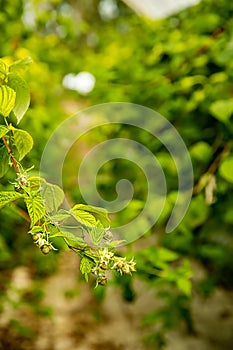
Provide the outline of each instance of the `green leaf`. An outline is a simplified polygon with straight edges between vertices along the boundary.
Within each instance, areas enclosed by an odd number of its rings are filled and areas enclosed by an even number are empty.
[[[86,242],[79,236],[78,235],[68,231],[63,230],[61,231],[60,231],[54,235],[50,236],[53,237],[62,237],[66,238],[66,239],[70,244],[75,246],[75,244],[76,244],[83,247],[87,246]]]
[[[10,160],[9,154],[6,148],[6,146],[5,148],[4,146],[0,148],[0,178],[5,175],[7,171],[9,168],[9,158]]]
[[[10,72],[14,72],[17,73],[23,70],[29,66],[33,61],[31,57],[29,56],[26,57],[20,60],[15,61],[9,68]]]
[[[0,125],[0,138],[7,134],[9,131],[10,130],[6,127],[2,125]]]
[[[80,270],[83,275],[84,275],[86,281],[88,281],[88,275],[92,270],[92,269],[94,266],[93,262],[89,259],[87,257],[83,257],[80,262]]]
[[[31,221],[31,227],[35,225],[45,214],[45,209],[43,201],[41,197],[39,196],[36,196],[32,197],[28,197],[25,201],[27,207],[28,213],[30,217]]]
[[[98,246],[102,240],[105,234],[105,231],[102,225],[99,221],[97,221],[96,226],[92,228],[88,231],[90,235],[92,242],[94,245]]]
[[[230,99],[226,100],[218,100],[211,104],[210,109],[211,114],[217,119],[222,122],[224,123],[228,122],[230,118],[233,113],[233,99]]]
[[[17,192],[11,191],[1,191],[0,194],[0,208],[1,208],[10,203],[18,199],[23,197],[23,195]]]
[[[18,75],[14,73],[10,73],[8,76],[8,86],[9,86],[16,92],[16,96],[15,105],[13,109],[13,111],[17,119],[17,123],[19,123],[28,109],[30,102],[30,93],[29,88],[26,82]]]
[[[64,199],[64,193],[60,187],[56,185],[52,184],[45,182],[47,183],[42,184],[41,195],[43,199],[46,209],[47,212],[55,212],[59,209],[58,208],[62,203]]]
[[[5,78],[8,72],[8,67],[4,61],[2,60],[0,60],[0,81],[3,81]]]
[[[95,218],[93,215],[86,211],[82,210],[79,209],[79,205],[75,205],[70,211],[70,212],[75,219],[81,224],[88,227],[92,227],[96,226],[97,223]]]
[[[212,151],[211,146],[207,143],[203,141],[199,141],[190,147],[190,153],[191,157],[200,162],[206,162],[210,160],[212,156]]]
[[[226,180],[231,183],[233,183],[233,156],[228,156],[228,157],[224,159],[221,163],[219,167],[219,172],[222,177]]]
[[[0,86],[0,114],[4,116],[5,117],[9,116],[10,113],[13,109],[15,105],[16,101],[16,94],[14,90],[8,86],[4,85]]]
[[[22,160],[27,153],[32,149],[33,145],[33,140],[30,134],[24,130],[17,129],[11,126],[11,128],[13,132],[14,139],[14,143],[19,153],[19,160]]]
[[[50,220],[54,222],[63,222],[72,216],[71,215],[69,212],[67,212],[63,211],[65,210],[59,210],[57,214],[49,216]]]
[[[30,181],[30,186],[35,188],[36,190],[37,192],[39,188],[42,184],[46,183],[45,179],[42,178],[38,176],[30,176],[28,179],[29,183]]]
[[[110,223],[110,221],[108,217],[108,213],[106,209],[93,206],[81,204],[76,204],[74,208],[76,209],[85,211],[90,213],[98,220],[99,220],[104,227],[108,227]]]
[[[27,232],[30,233],[42,233],[43,231],[42,227],[40,226],[33,226],[30,231]]]
[[[159,247],[157,251],[158,253],[158,260],[164,261],[166,262],[170,262],[175,260],[178,259],[179,255],[175,252],[166,248],[160,247],[160,249]]]
[[[116,240],[112,241],[106,244],[107,247],[111,248],[115,248],[119,245],[123,243],[126,243],[126,240]]]
[[[185,278],[179,278],[177,281],[177,287],[187,296],[191,296],[192,286],[192,284],[190,280]]]

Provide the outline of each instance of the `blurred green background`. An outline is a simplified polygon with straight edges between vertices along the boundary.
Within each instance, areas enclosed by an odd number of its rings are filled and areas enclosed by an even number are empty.
[[[186,349],[193,343],[193,349],[231,349],[233,321],[231,313],[233,278],[233,203],[232,196],[233,182],[232,125],[233,103],[233,3],[226,0],[202,0],[199,4],[161,20],[152,20],[136,14],[121,1],[95,0],[65,1],[17,0],[10,2],[0,0],[0,54],[8,63],[31,55],[33,62],[24,74],[31,88],[31,106],[20,126],[33,135],[35,146],[26,159],[26,165],[38,168],[45,143],[54,130],[64,119],[86,107],[107,102],[129,102],[148,107],[160,113],[174,125],[182,137],[192,157],[195,182],[192,201],[184,220],[171,234],[165,234],[164,230],[176,197],[176,172],[171,158],[165,148],[147,133],[135,133],[134,128],[100,128],[83,139],[81,151],[75,153],[75,164],[82,160],[83,150],[114,137],[125,137],[142,143],[155,154],[164,170],[169,191],[165,207],[157,225],[140,240],[124,249],[124,253],[135,256],[138,272],[131,278],[114,278],[106,291],[101,286],[93,291],[93,281],[87,286],[83,286],[77,268],[77,259],[69,252],[55,253],[45,257],[37,250],[26,234],[27,224],[18,214],[18,209],[12,206],[1,210],[0,235],[0,349],[164,349],[177,348]],[[133,201],[126,210],[114,216],[114,225],[122,224],[139,214],[146,197],[147,184],[141,171],[128,161],[114,160],[101,169],[97,178],[98,189],[106,200],[115,198],[115,184],[119,179],[136,177]],[[64,179],[65,188],[74,202],[82,202],[71,162],[65,164]],[[90,73],[84,82],[79,76],[79,84],[71,89],[70,81],[63,78],[69,74],[76,76],[82,72]],[[9,181],[13,181],[13,173],[9,172],[1,181],[1,189],[10,186]],[[113,335],[122,331],[122,326],[125,331],[120,340]],[[112,325],[107,335],[103,331],[108,322]],[[112,11],[105,13],[106,3],[111,3]],[[220,322],[226,332],[222,335],[218,328]],[[204,311],[204,305],[210,305],[205,314],[197,314]],[[223,309],[216,310],[216,304],[223,305]],[[179,334],[183,334],[183,342],[179,343]],[[88,80],[90,89],[84,89]]]

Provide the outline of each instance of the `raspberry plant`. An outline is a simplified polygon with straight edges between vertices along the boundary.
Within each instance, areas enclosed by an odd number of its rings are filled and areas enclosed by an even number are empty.
[[[80,258],[80,270],[87,282],[90,273],[96,275],[96,284],[107,285],[107,271],[114,270],[121,274],[129,274],[136,270],[134,260],[127,261],[125,257],[115,256],[115,249],[123,241],[114,241],[109,229],[110,225],[108,214],[105,209],[82,204],[76,204],[70,210],[60,209],[64,199],[64,191],[56,185],[49,183],[40,176],[32,174],[33,167],[25,170],[21,162],[25,156],[33,148],[33,140],[30,134],[26,131],[18,128],[18,125],[24,116],[30,104],[30,94],[28,85],[19,73],[23,70],[32,60],[28,57],[8,65],[4,60],[0,60],[0,137],[1,141],[0,148],[0,177],[4,176],[10,167],[14,168],[15,178],[11,183],[13,187],[11,191],[0,191],[0,208],[19,200],[24,201],[26,210],[24,216],[30,223],[29,233],[36,246],[40,249],[43,254],[47,254],[56,249],[52,243],[52,239],[58,237],[64,240],[68,248],[77,253]],[[70,229],[75,227],[75,233]]]

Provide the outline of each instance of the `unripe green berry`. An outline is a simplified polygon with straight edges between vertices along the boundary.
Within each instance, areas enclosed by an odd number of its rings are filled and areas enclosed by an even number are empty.
[[[32,237],[33,241],[35,241],[35,242],[40,238],[40,234],[33,234]]]
[[[100,268],[103,270],[108,270],[108,268],[109,268],[107,263],[103,261],[100,265]]]
[[[105,276],[102,277],[98,279],[98,284],[102,286],[106,286],[107,284],[107,277],[103,277]]]
[[[45,255],[49,253],[51,250],[52,248],[48,245],[46,244],[44,245],[40,248],[43,254],[45,254]]]

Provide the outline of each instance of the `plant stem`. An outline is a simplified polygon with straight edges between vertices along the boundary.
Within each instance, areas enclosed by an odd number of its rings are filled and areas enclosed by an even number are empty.
[[[17,162],[13,155],[12,151],[7,142],[4,136],[3,135],[2,139],[9,154],[14,168],[17,175],[18,173],[19,175],[19,170],[17,164]]]

